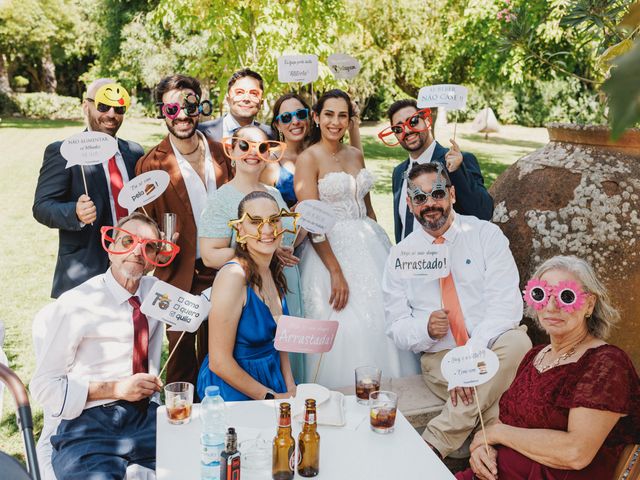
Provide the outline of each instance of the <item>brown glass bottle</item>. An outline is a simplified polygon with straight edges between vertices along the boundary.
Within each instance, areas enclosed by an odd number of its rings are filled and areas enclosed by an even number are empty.
[[[273,480],[290,480],[294,479],[295,443],[291,433],[291,412],[289,403],[283,402],[280,406],[279,424],[277,434],[273,441],[272,470],[272,476]]]
[[[318,475],[319,471],[320,449],[320,436],[317,431],[317,426],[316,403],[314,399],[307,399],[305,402],[305,422],[298,438],[298,447],[300,457],[297,468],[298,474],[303,477],[314,477]]]

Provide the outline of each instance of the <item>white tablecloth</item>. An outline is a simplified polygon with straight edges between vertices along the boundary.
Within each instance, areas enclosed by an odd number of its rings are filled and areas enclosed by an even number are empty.
[[[347,425],[343,427],[318,426],[318,431],[321,437],[320,473],[315,479],[324,480],[354,479],[359,480],[377,479],[406,480],[450,480],[455,478],[430,449],[402,414],[398,411],[394,432],[386,435],[374,433],[370,428],[368,407],[357,404],[353,395],[345,399]],[[199,417],[199,405],[194,405],[192,420],[188,425],[172,425],[168,423],[165,407],[159,407],[157,415],[157,465],[156,472],[158,480],[200,480],[200,450],[199,439],[201,428]],[[239,442],[248,438],[254,438],[258,435],[270,440],[275,436],[277,423],[277,408],[274,401],[227,402],[227,422],[237,429]],[[295,419],[291,424],[295,440],[302,427]],[[271,480],[271,469],[260,476],[250,476],[251,480],[258,479]],[[242,472],[242,480],[249,480],[249,476]]]

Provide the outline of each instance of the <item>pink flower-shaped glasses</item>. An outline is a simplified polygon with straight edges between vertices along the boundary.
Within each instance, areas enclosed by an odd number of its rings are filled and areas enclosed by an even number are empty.
[[[546,307],[551,296],[555,296],[557,306],[569,314],[581,308],[584,304],[588,294],[584,292],[578,283],[573,281],[560,281],[556,286],[550,285],[545,281],[538,279],[530,279],[523,292],[523,296],[526,303],[537,311],[539,311]]]

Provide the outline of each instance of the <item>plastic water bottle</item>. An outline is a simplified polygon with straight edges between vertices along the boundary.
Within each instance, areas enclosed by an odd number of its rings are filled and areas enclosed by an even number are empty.
[[[223,398],[219,395],[219,386],[208,386],[205,391],[205,397],[201,404],[201,412],[200,416],[202,424],[201,445],[201,480],[219,480],[220,476],[220,455],[224,448],[226,428],[225,407]]]

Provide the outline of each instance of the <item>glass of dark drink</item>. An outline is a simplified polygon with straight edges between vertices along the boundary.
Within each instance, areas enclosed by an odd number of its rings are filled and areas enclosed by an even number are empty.
[[[192,409],[194,388],[193,384],[186,382],[174,382],[164,386],[165,396],[165,404],[169,423],[177,425],[189,423]]]
[[[377,391],[371,393],[369,397],[370,419],[371,428],[374,432],[386,434],[394,431],[397,408],[397,394],[389,391]]]
[[[369,396],[372,392],[380,390],[381,378],[382,373],[380,369],[372,366],[363,366],[355,369],[355,385],[357,402],[364,405],[367,405],[369,400]]]

